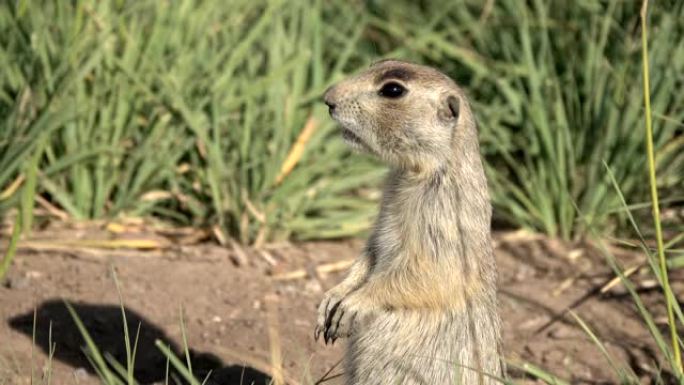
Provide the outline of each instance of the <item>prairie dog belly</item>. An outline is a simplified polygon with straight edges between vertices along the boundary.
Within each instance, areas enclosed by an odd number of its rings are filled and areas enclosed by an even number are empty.
[[[397,311],[381,314],[361,327],[350,337],[347,348],[346,365],[348,384],[365,385],[404,384],[409,385],[446,384],[500,384],[494,377],[479,376],[479,372],[497,376],[501,373],[500,358],[497,343],[498,338],[497,331],[499,319],[492,319],[491,311],[471,307],[468,312],[454,313],[424,313],[413,311]]]

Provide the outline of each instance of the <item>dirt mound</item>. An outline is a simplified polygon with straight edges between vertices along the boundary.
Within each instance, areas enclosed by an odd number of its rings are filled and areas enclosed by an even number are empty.
[[[117,272],[126,306],[129,331],[140,330],[136,376],[143,383],[163,382],[167,362],[153,343],[160,339],[179,355],[183,354],[180,317],[182,307],[193,369],[200,377],[212,372],[210,384],[265,383],[273,372],[271,355],[281,355],[285,378],[292,383],[314,383],[326,374],[326,384],[340,383],[341,344],[329,348],[314,342],[312,335],[316,305],[324,290],[338,282],[350,260],[357,254],[363,243],[354,241],[275,245],[261,251],[242,250],[239,257],[225,248],[207,244],[170,249],[156,253],[75,249],[21,251],[0,292],[0,384],[30,384],[33,310],[37,315],[35,366],[42,367],[48,350],[50,322],[54,347],[53,383],[98,383],[82,350],[83,341],[62,301],[70,301],[101,349],[125,363],[123,328],[117,291],[111,276],[112,266]],[[519,233],[497,234],[496,243],[506,355],[512,363],[530,362],[574,383],[611,383],[618,380],[602,354],[566,311],[570,307],[594,330],[617,361],[626,363],[646,380],[656,371],[654,347],[629,297],[618,284],[603,294],[598,291],[613,277],[600,256],[584,248],[576,248],[543,238]],[[662,308],[652,282],[637,275],[646,302],[656,310]],[[621,258],[627,265],[640,263],[637,254],[622,253]],[[522,372],[512,366],[511,376],[521,378]],[[237,267],[234,261],[250,261]]]

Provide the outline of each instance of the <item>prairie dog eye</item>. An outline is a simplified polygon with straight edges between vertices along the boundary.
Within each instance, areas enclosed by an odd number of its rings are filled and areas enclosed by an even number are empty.
[[[404,95],[407,90],[403,86],[398,83],[394,82],[390,82],[385,84],[384,84],[378,93],[380,96],[388,98],[398,98]]]

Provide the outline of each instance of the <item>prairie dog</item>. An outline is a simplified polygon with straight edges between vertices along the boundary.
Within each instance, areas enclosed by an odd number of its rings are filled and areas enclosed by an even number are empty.
[[[326,343],[348,336],[346,359],[347,385],[384,384],[497,384],[504,371],[496,296],[496,268],[492,251],[490,227],[491,209],[486,180],[480,156],[476,124],[466,95],[448,76],[432,68],[396,60],[385,60],[376,63],[360,74],[342,81],[326,91],[324,98],[332,117],[340,124],[345,141],[354,148],[375,155],[390,166],[379,214],[368,243],[344,280],[326,293],[319,307],[315,337],[323,336]]]

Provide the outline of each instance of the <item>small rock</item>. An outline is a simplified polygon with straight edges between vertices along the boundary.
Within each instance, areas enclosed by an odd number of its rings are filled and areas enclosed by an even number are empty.
[[[551,350],[544,352],[543,358],[543,362],[546,364],[556,362],[564,362],[566,355],[564,351],[558,350]]]
[[[319,281],[315,279],[311,279],[306,282],[304,287],[305,291],[309,293],[316,294],[320,293],[324,290],[323,289]]]
[[[535,329],[539,327],[549,320],[549,317],[544,315],[538,315],[540,316],[533,317],[527,320],[520,323],[519,322],[518,328],[522,330],[524,330]]]
[[[536,269],[528,265],[521,264],[516,271],[515,276],[515,280],[519,282],[528,280],[532,278],[537,274]]]
[[[564,326],[560,326],[549,332],[549,336],[556,339],[564,339],[577,338],[582,337],[582,333],[574,329]]]
[[[13,290],[20,290],[25,288],[29,286],[30,284],[30,279],[26,277],[15,277],[11,276],[6,279],[4,283],[3,283],[6,288]]]
[[[239,318],[242,312],[241,311],[238,307],[237,307],[232,310],[231,311],[227,318],[231,320]]]
[[[30,270],[26,272],[25,276],[30,279],[38,279],[43,277],[44,275],[42,272],[34,270]]]
[[[82,367],[79,367],[73,371],[74,378],[79,382],[80,381],[84,381],[88,379],[88,373],[86,369]]]

